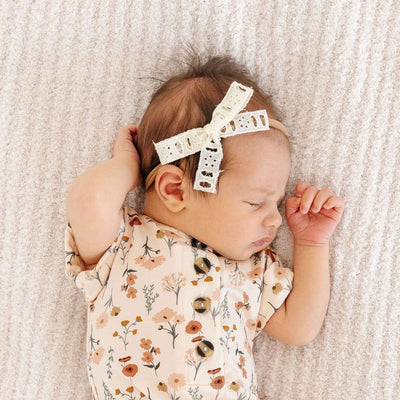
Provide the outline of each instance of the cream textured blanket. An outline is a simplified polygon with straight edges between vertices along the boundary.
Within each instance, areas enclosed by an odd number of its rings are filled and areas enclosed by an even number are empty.
[[[293,148],[293,166],[288,192],[292,193],[297,180],[309,180],[320,187],[329,186],[346,199],[345,215],[332,241],[331,260],[332,293],[328,314],[321,333],[313,343],[301,348],[286,346],[263,335],[257,339],[256,348],[260,399],[324,399],[400,399],[400,281],[399,276],[400,174],[400,3],[395,0],[278,1],[268,0],[163,1],[95,0],[0,0],[0,397],[5,400],[90,399],[85,364],[85,306],[83,297],[64,276],[63,232],[66,221],[64,202],[69,185],[83,170],[109,157],[116,132],[125,124],[138,123],[156,83],[151,77],[162,77],[177,69],[169,58],[179,58],[185,45],[191,44],[204,54],[229,54],[256,73],[263,88],[272,94],[290,134]],[[275,246],[290,266],[292,260],[290,232],[284,226]],[[140,194],[128,200],[135,203]]]

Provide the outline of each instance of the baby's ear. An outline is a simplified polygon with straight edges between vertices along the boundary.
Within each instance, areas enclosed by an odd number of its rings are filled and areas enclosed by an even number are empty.
[[[162,166],[157,173],[155,180],[155,189],[158,196],[162,203],[173,213],[177,213],[185,208],[184,194],[185,186],[183,182],[184,178],[184,173],[182,169],[174,165],[168,164]]]

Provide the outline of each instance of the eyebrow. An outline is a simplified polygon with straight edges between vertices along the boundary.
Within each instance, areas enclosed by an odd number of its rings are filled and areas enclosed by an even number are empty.
[[[265,194],[268,196],[274,196],[275,194],[275,192],[269,189],[258,187],[255,188],[251,189],[250,188],[249,192],[255,192]],[[279,200],[280,201],[282,201],[285,197],[285,193],[284,193],[280,195]]]

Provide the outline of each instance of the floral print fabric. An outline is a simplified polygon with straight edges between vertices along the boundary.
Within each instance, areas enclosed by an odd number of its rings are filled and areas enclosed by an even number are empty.
[[[88,270],[79,255],[71,228],[66,228],[66,273],[86,295],[88,308],[87,349],[88,372],[94,399],[167,399],[171,400],[246,399],[257,399],[255,370],[252,352],[253,340],[271,316],[281,305],[291,290],[293,273],[289,269],[283,268],[274,251],[270,249],[259,252],[246,261],[229,260],[216,254],[208,247],[197,242],[182,232],[158,223],[144,215],[138,215],[131,207],[124,207],[118,237],[93,269]]]

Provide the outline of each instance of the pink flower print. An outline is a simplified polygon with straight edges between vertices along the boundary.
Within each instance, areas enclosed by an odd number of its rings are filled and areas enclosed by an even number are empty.
[[[107,314],[103,313],[97,318],[96,322],[96,326],[99,330],[100,329],[105,327],[107,323],[109,318]]]
[[[130,286],[135,284],[135,280],[137,279],[137,276],[131,273],[127,276],[127,284],[130,285]]]
[[[173,310],[168,307],[165,307],[165,308],[153,316],[152,320],[157,323],[166,322],[170,321],[177,313],[177,312]]]
[[[174,318],[173,322],[177,324],[180,324],[184,322],[185,320],[183,315],[176,315]]]
[[[141,347],[146,350],[147,350],[151,349],[151,345],[152,341],[149,339],[142,338],[140,341],[141,341],[140,347]]]
[[[274,277],[278,280],[282,280],[288,277],[289,271],[287,268],[280,267],[276,267],[275,269],[274,267]]]
[[[149,270],[151,270],[163,264],[166,259],[162,256],[154,256],[156,257],[151,257],[146,261],[143,263],[142,264],[143,267]]]
[[[244,348],[250,356],[252,353],[252,347],[247,340],[246,340],[244,344]]]
[[[159,326],[158,330],[164,330],[171,334],[173,338],[173,342],[172,343],[174,349],[175,347],[175,339],[178,337],[179,333],[177,333],[177,325],[184,322],[184,317],[180,315],[176,315],[176,311],[175,311],[167,307],[162,310],[153,316],[152,320],[157,323],[166,323]],[[171,320],[173,317],[175,321],[171,322]]]
[[[256,330],[258,321],[257,319],[248,319],[246,323],[246,327],[250,330]]]
[[[264,271],[262,267],[258,267],[254,269],[247,273],[247,276],[251,279],[255,279],[253,280],[260,278],[263,274]]]
[[[146,257],[144,256],[140,256],[136,258],[135,261],[136,264],[141,264],[146,261]]]
[[[176,297],[176,304],[178,304],[178,298],[181,287],[185,286],[186,284],[186,279],[182,273],[176,273],[178,274],[173,273],[173,274],[163,277],[162,282],[162,284],[163,290],[175,293]]]
[[[185,380],[185,376],[182,374],[173,373],[168,377],[167,381],[170,387],[175,390],[178,390],[186,384]]]
[[[104,354],[105,349],[103,347],[99,347],[98,349],[92,352],[90,352],[89,357],[89,362],[91,362],[95,364],[99,364]]]

